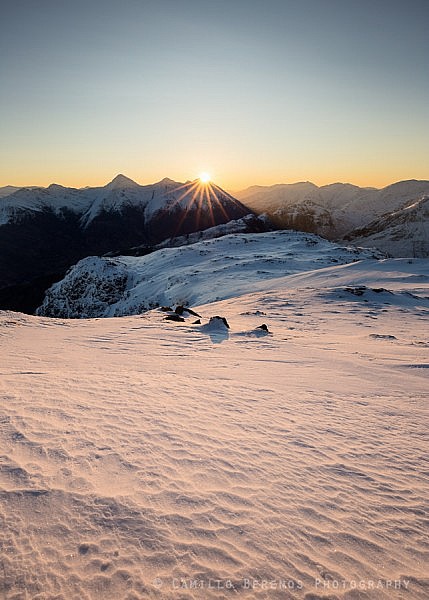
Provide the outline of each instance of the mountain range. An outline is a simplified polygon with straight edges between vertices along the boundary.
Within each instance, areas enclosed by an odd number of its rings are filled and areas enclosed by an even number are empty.
[[[396,257],[422,257],[429,256],[429,181],[408,180],[396,183],[381,189],[363,188],[349,184],[336,183],[319,187],[309,182],[268,186],[253,186],[236,193],[236,197],[256,213],[266,213],[277,228],[290,228],[315,233],[334,241],[347,240],[359,245],[374,246]]]
[[[10,185],[0,189],[0,307],[31,313],[42,304],[46,290],[55,282],[61,280],[69,268],[85,257],[92,256],[145,255],[161,247],[179,246],[236,232],[251,233],[282,229],[293,229],[317,234],[332,241],[377,248],[395,257],[429,257],[429,181],[410,180],[396,183],[380,190],[339,183],[319,187],[309,182],[250,187],[237,193],[233,196],[213,183],[203,184],[198,180],[179,183],[167,178],[154,184],[142,186],[123,175],[119,175],[103,187],[75,189],[53,184],[46,188],[37,187],[17,188]]]

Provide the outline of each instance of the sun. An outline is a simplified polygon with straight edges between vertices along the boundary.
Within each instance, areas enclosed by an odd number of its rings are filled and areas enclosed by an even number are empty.
[[[201,174],[200,172],[199,178],[202,183],[209,183],[211,179],[210,174],[206,172],[202,172]]]

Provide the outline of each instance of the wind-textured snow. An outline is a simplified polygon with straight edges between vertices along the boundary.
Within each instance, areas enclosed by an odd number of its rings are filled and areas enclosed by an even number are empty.
[[[43,304],[38,310],[39,315],[73,318],[119,316],[139,313],[154,307],[171,304],[188,305],[206,303],[239,295],[260,287],[265,280],[335,264],[382,256],[375,251],[340,246],[313,235],[290,231],[278,231],[259,234],[233,234],[177,248],[165,248],[143,257],[87,257],[70,270],[63,280],[53,285],[47,293]]]
[[[424,260],[365,260],[259,282],[263,290],[194,308],[202,317],[200,326],[191,315],[182,323],[166,322],[163,310],[117,319],[61,320],[0,312],[0,395],[0,545],[2,552],[0,591],[5,599],[84,600],[204,600],[238,598],[274,600],[425,600],[429,597],[427,532],[428,482],[427,474],[429,342],[428,338],[429,282]],[[205,327],[213,315],[227,318],[230,328]],[[239,236],[225,246],[230,251],[254,246]],[[315,260],[324,242],[308,247]],[[271,333],[257,334],[264,322]],[[302,255],[303,266],[310,264],[310,254]]]

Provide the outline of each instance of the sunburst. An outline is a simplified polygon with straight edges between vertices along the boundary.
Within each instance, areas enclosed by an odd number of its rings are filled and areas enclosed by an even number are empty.
[[[234,217],[228,214],[228,211],[219,197],[227,198],[232,205],[241,206],[239,202],[212,182],[209,174],[205,172],[200,174],[197,179],[179,186],[173,190],[175,194],[179,192],[179,196],[177,196],[171,206],[173,208],[186,201],[186,210],[180,219],[176,227],[175,236],[179,234],[182,226],[189,212],[195,210],[196,226],[198,230],[200,224],[202,215],[205,210],[208,214],[212,226],[216,226],[215,211],[220,212],[227,221]]]
[[[202,172],[199,176],[199,180],[204,184],[208,184],[211,180],[211,178],[210,174],[206,172]]]

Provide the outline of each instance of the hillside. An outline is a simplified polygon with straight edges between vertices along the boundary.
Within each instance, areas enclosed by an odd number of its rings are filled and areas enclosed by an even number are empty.
[[[279,231],[259,234],[232,234],[176,248],[164,248],[142,257],[89,257],[81,261],[70,270],[64,279],[49,288],[42,306],[37,310],[38,315],[68,318],[121,316],[141,313],[156,306],[200,304],[243,294],[265,285],[268,280],[299,272],[322,268],[334,264],[343,264],[355,261],[379,258],[381,254],[373,251],[339,246],[314,235],[291,231]]]
[[[429,196],[424,196],[423,198],[395,212],[388,214],[360,229],[353,230],[346,238],[353,243],[374,246],[394,256],[429,257]]]

